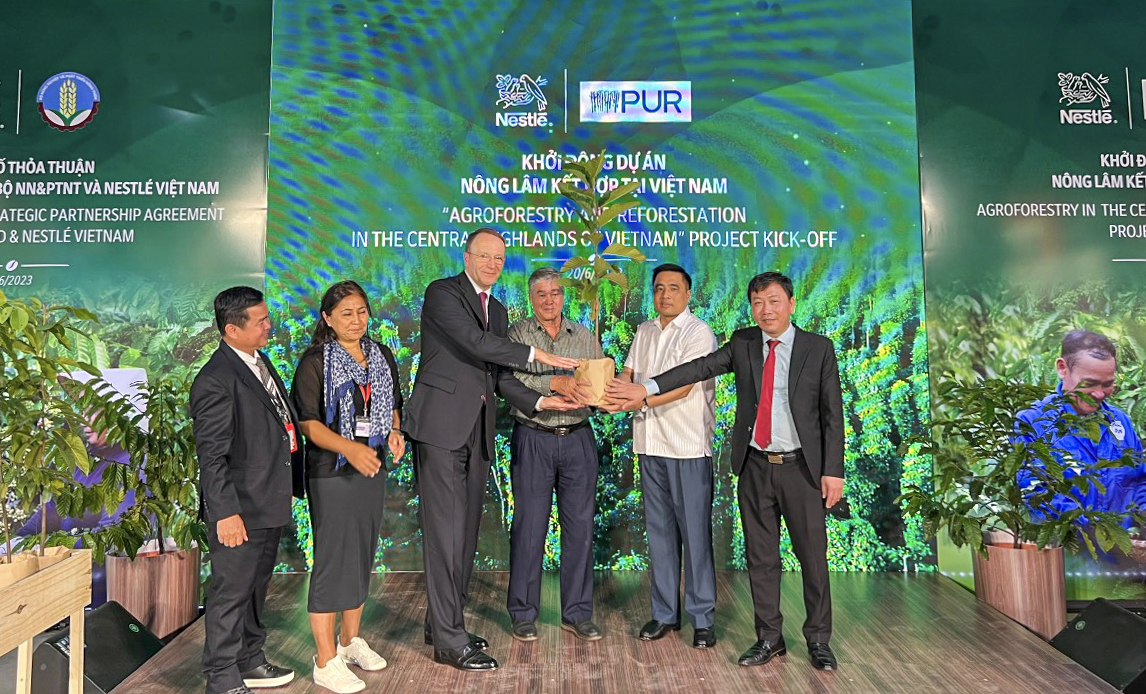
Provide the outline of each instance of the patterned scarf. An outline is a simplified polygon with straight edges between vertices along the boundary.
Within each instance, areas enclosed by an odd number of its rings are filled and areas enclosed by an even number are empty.
[[[371,395],[369,405],[370,431],[367,444],[374,448],[380,447],[386,441],[392,426],[394,404],[393,399],[393,377],[378,345],[364,336],[360,343],[367,360],[367,367],[363,368],[354,359],[336,340],[324,344],[325,424],[331,428],[336,418],[339,423],[338,433],[344,438],[354,441],[356,425],[353,392],[354,388],[369,385]],[[346,456],[339,454],[335,466],[337,470],[347,463]]]

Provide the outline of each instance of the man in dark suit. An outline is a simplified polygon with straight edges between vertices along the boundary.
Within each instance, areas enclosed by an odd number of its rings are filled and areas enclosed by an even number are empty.
[[[415,471],[418,488],[428,606],[426,641],[434,646],[434,660],[465,670],[494,670],[497,661],[483,652],[488,643],[465,630],[463,614],[476,551],[478,531],[489,470],[494,451],[496,406],[495,392],[523,413],[547,409],[575,409],[579,405],[560,396],[545,396],[527,387],[511,375],[513,370],[534,361],[562,368],[576,368],[578,360],[559,357],[507,339],[508,315],[504,306],[489,293],[499,277],[505,260],[505,245],[499,233],[484,227],[468,235],[463,259],[464,273],[432,282],[425,292],[421,328],[421,359],[403,424],[405,433],[415,442]]]
[[[208,694],[249,694],[249,687],[276,687],[292,681],[294,671],[268,663],[264,651],[266,632],[261,616],[282,530],[291,520],[291,493],[302,494],[303,450],[298,444],[298,422],[281,379],[267,357],[257,350],[268,342],[272,322],[262,292],[242,285],[221,292],[214,300],[216,323],[223,341],[193,381],[190,393],[190,407],[200,468],[201,515],[207,523],[212,573],[205,614],[206,629],[203,662]]]
[[[835,669],[838,664],[830,647],[831,617],[825,515],[842,497],[844,448],[842,396],[834,345],[825,337],[799,329],[790,322],[796,306],[790,278],[771,271],[752,278],[747,293],[757,327],[739,330],[717,351],[674,368],[640,385],[614,380],[607,389],[610,399],[624,402],[622,409],[634,409],[648,396],[730,372],[735,374],[737,406],[732,442],[731,468],[740,477],[738,490],[758,641],[738,659],[741,666],[761,665],[786,652],[780,609],[780,517],[784,518],[802,571],[807,618],[803,630],[813,666],[820,669]]]

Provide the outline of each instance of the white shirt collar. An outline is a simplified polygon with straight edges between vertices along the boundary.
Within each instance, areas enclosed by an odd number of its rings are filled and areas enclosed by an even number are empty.
[[[258,360],[257,351],[255,355],[248,354],[247,352],[240,350],[229,344],[224,341],[224,343],[236,353],[244,362],[250,366],[257,366]]]
[[[762,336],[766,345],[768,340],[775,339],[779,340],[781,344],[791,348],[794,341],[795,332],[796,330],[794,324],[790,323],[787,329],[777,339],[770,336],[761,329]]]
[[[481,287],[467,272],[463,272],[470,283],[474,290],[475,294],[479,294],[483,292],[487,292],[487,295],[491,295],[492,286],[489,290],[483,289]]]
[[[682,327],[693,318],[693,315],[688,307],[686,306],[683,311],[672,319],[667,326],[662,327],[659,315],[654,321],[657,327],[664,331],[672,327]]]

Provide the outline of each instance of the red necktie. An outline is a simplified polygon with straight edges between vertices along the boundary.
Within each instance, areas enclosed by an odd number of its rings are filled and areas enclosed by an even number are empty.
[[[761,449],[766,449],[772,441],[772,403],[774,379],[776,346],[779,344],[779,340],[772,339],[767,341],[769,351],[764,363],[762,377],[762,382],[755,429],[755,440]]]
[[[478,293],[479,295],[483,310],[484,322],[484,326],[488,331],[488,300],[489,296],[487,292],[483,291]],[[486,396],[484,393],[481,397],[483,405],[487,402]]]

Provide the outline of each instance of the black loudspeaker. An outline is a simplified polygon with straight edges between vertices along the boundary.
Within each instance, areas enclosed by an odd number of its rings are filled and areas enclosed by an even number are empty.
[[[1097,598],[1049,642],[1052,646],[1125,694],[1146,694],[1146,619],[1101,598]]]
[[[87,613],[85,619],[84,694],[107,694],[165,645],[118,603],[108,602]],[[68,687],[69,657],[71,646],[69,629],[53,632],[33,651],[32,674],[32,694],[66,694]]]

